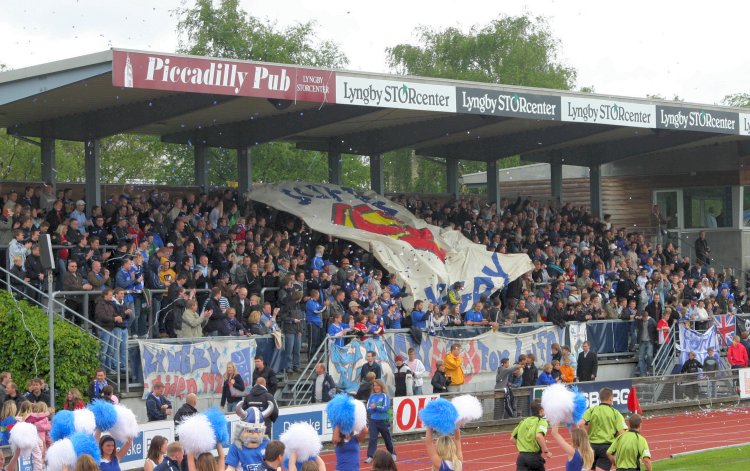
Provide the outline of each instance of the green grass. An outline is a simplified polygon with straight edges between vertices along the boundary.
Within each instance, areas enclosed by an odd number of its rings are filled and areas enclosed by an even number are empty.
[[[723,471],[746,470],[750,469],[750,445],[746,446],[739,446],[704,452],[684,456],[676,458],[669,458],[658,461],[653,464],[653,471],[700,471],[716,469],[720,469]]]

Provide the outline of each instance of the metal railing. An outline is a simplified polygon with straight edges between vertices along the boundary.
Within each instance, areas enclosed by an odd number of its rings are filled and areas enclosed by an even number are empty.
[[[313,354],[309,356],[309,361],[292,387],[292,397],[291,404],[296,405],[305,404],[309,404],[312,398],[309,390],[305,386],[312,384],[315,365],[320,362],[327,364],[329,342],[342,337],[331,337],[327,335]]]
[[[654,376],[658,376],[670,373],[675,364],[676,336],[678,323],[674,322],[669,331],[668,336],[668,340],[661,345],[653,359],[652,366]]]
[[[0,266],[0,272],[10,281],[7,285],[7,289],[13,294],[46,312],[51,320],[55,315],[59,319],[79,328],[84,332],[100,342],[111,342],[115,347],[115,351],[119,352],[122,347],[120,338],[100,326],[88,318],[83,316],[56,299],[60,292],[44,292],[14,275]],[[119,354],[111,355],[106,355],[100,350],[100,360],[104,360],[108,363],[116,366],[116,373],[115,378],[112,382],[117,386],[117,390],[121,390],[121,376],[119,372],[123,370],[127,371],[127,355],[125,365],[121,364]],[[54,337],[50,337],[50,393],[54,396]],[[53,329],[52,322],[49,329]]]

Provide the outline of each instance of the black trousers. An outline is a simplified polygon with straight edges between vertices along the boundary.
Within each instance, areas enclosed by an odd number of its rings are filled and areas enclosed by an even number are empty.
[[[536,452],[520,452],[517,458],[516,465],[516,471],[545,471],[545,461],[541,454]]]

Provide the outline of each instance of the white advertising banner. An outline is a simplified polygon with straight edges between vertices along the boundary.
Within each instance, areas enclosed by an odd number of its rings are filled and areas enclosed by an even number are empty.
[[[647,128],[656,128],[656,105],[632,103],[615,99],[608,100],[562,96],[561,101],[561,120],[571,122],[581,122]]]
[[[440,85],[409,81],[400,81],[337,75],[336,80],[336,103],[352,105],[446,112],[456,113],[456,91],[454,86]]]
[[[257,185],[247,196],[251,200],[263,203],[301,218],[313,230],[355,243],[374,255],[386,270],[397,275],[399,281],[414,298],[437,303],[447,294],[447,289],[455,282],[463,282],[464,286],[461,292],[462,313],[474,301],[501,288],[511,281],[534,268],[526,254],[502,255],[487,251],[485,246],[471,242],[458,231],[441,229],[417,218],[405,208],[371,191],[363,192],[336,185],[293,182],[282,182],[275,184]]]
[[[750,113],[739,113],[739,121],[740,119],[739,128],[739,134],[745,136],[750,136]]]

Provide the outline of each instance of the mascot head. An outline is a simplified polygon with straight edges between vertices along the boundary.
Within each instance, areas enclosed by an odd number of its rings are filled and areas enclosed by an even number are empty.
[[[270,416],[274,409],[272,402],[267,409],[263,411],[256,407],[242,408],[242,402],[234,409],[240,420],[237,424],[234,441],[237,446],[243,446],[249,448],[257,448],[262,443],[266,430],[265,419]]]

